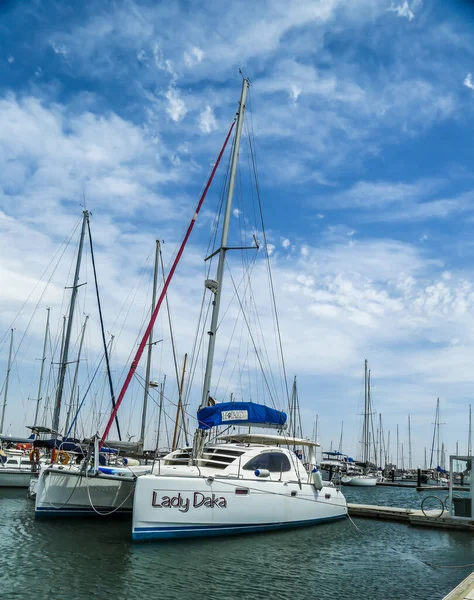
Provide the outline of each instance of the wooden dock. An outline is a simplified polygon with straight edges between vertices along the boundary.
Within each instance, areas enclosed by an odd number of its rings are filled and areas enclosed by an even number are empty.
[[[360,504],[348,503],[348,510],[350,516],[365,518],[381,519],[401,522],[405,522],[412,526],[417,526],[441,528],[462,530],[467,531],[474,531],[474,522],[466,520],[457,520],[450,517],[446,510],[442,516],[439,510],[425,511],[414,509]]]
[[[397,482],[386,481],[384,482],[377,482],[377,486],[395,487],[400,488],[415,489],[418,491],[424,491],[449,490],[449,486],[442,486],[423,484],[421,486],[417,486],[416,482],[411,483]],[[453,491],[465,491],[469,492],[470,487],[466,486],[453,486]]]
[[[456,587],[449,594],[445,596],[443,600],[474,600],[474,571]]]

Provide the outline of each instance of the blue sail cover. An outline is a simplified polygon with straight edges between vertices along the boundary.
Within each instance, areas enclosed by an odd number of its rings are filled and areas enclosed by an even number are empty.
[[[197,416],[199,424],[199,428],[206,430],[219,425],[236,425],[240,424],[249,425],[256,425],[261,427],[282,428],[285,424],[288,416],[283,412],[270,408],[266,406],[250,402],[225,402],[206,407],[198,411]]]

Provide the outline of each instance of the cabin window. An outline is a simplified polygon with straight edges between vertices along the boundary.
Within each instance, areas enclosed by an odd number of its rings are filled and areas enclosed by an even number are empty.
[[[19,462],[15,459],[9,459],[6,464],[13,464],[17,465],[18,463]]]
[[[288,457],[284,454],[280,452],[265,452],[253,458],[243,466],[244,470],[266,469],[270,472],[277,473],[291,471],[291,466]]]

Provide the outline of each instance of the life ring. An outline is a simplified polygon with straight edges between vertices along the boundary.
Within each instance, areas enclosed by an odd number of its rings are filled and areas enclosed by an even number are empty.
[[[41,454],[39,448],[34,448],[30,451],[29,456],[29,458],[30,462],[38,462],[40,459]]]
[[[60,450],[57,455],[57,462],[58,462],[63,465],[67,465],[68,464],[70,460],[70,456],[66,451]]]

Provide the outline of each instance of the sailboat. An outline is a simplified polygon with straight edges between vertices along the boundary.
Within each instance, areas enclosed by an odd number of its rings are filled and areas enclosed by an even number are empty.
[[[348,463],[346,473],[341,479],[342,484],[346,485],[364,487],[372,487],[376,485],[377,481],[377,475],[370,473],[370,466],[369,461],[370,451],[370,423],[371,409],[370,386],[370,372],[368,372],[368,363],[365,359],[364,378],[364,415],[362,441],[362,462],[358,464],[356,463]]]
[[[232,125],[190,222],[183,241],[164,284],[159,298],[155,306],[156,280],[158,261],[158,243],[155,258],[155,270],[153,292],[152,315],[119,396],[116,402],[111,384],[112,403],[114,408],[102,438],[95,434],[84,457],[78,456],[80,464],[52,465],[42,471],[36,485],[35,508],[35,516],[111,516],[130,515],[132,508],[134,487],[138,477],[151,472],[153,465],[144,465],[113,461],[113,464],[104,464],[107,455],[113,454],[115,449],[131,447],[136,450],[137,445],[121,441],[111,443],[107,438],[113,423],[117,421],[117,412],[147,344],[148,346],[148,362],[140,439],[138,445],[143,450],[145,426],[146,407],[150,372],[149,368],[151,351],[153,326],[173,275],[180,260],[222,156],[231,134]],[[88,216],[84,214],[83,230]]]
[[[249,81],[244,78],[236,121],[236,131],[233,149],[220,247],[214,254],[218,256],[216,281],[206,280],[206,286],[212,293],[212,310],[207,357],[201,403],[197,413],[198,427],[195,433],[193,446],[177,450],[169,454],[159,463],[157,472],[139,477],[136,482],[133,506],[132,537],[136,541],[247,533],[311,525],[346,517],[347,505],[342,492],[333,485],[323,483],[321,475],[316,468],[316,442],[285,435],[286,413],[252,402],[227,402],[215,403],[210,394],[216,340],[233,196],[241,136]],[[220,435],[214,443],[210,443],[211,435],[221,425],[229,427],[245,426],[246,432]],[[308,447],[308,469],[291,447]],[[276,434],[250,432],[251,427],[278,429]]]

